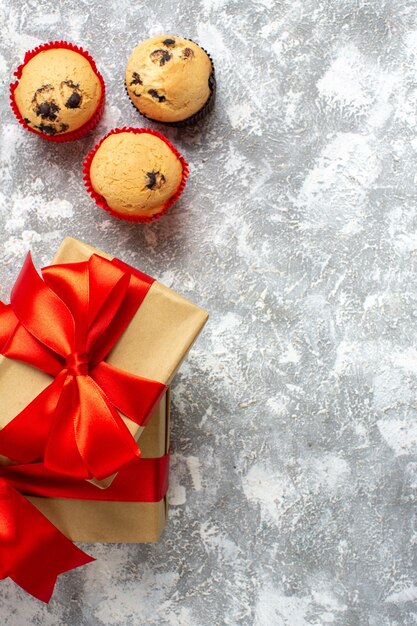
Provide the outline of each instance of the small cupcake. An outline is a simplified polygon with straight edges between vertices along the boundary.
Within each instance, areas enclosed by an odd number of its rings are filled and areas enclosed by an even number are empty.
[[[136,222],[147,223],[160,218],[179,197],[183,191],[188,173],[188,166],[185,160],[165,137],[159,133],[149,129],[123,128],[113,130],[90,152],[85,161],[83,170],[86,187],[98,206],[104,209],[120,219]]]
[[[211,109],[214,103],[215,87],[214,68],[209,55],[193,41],[170,35],[161,35],[144,40],[133,51],[128,61],[125,76],[127,92],[134,105],[142,115],[152,120],[178,126],[191,124],[203,118]]]
[[[24,62],[15,73],[18,80],[10,86],[11,96],[11,105],[18,120],[25,128],[51,141],[69,141],[80,137],[96,125],[103,111],[105,88],[103,79],[90,55],[81,49],[66,42],[51,42],[26,53]]]

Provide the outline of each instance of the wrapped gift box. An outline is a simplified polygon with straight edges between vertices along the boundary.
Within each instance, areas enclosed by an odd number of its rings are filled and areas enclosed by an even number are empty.
[[[169,385],[185,356],[207,320],[207,313],[170,289],[155,281],[126,329],[105,359],[107,363],[141,377]],[[88,493],[81,498],[27,496],[37,509],[70,539],[82,541],[135,542],[157,541],[164,527],[167,513],[166,495],[156,502],[140,501],[125,501],[118,498],[118,483],[130,479],[126,469],[88,486],[98,494],[89,500]],[[20,361],[0,356],[0,397],[2,401],[2,410],[0,416],[0,429],[7,424],[50,384],[52,377],[37,369]],[[167,456],[169,448],[169,388],[158,405],[146,427],[142,428],[128,418],[122,415],[123,420],[132,435],[139,443],[143,459],[156,459]],[[60,247],[52,264],[76,263],[86,261],[95,253],[111,261],[110,256],[74,239],[66,238]],[[0,464],[6,464],[10,461],[3,456]],[[106,494],[97,495],[104,490]]]

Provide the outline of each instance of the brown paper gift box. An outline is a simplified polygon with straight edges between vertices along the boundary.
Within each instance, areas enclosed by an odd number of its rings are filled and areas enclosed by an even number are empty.
[[[208,318],[207,313],[159,282],[155,281],[131,322],[106,359],[109,363],[143,377],[169,385],[173,377]],[[31,502],[67,536],[76,541],[140,542],[157,541],[165,525],[167,510],[166,498],[156,503],[130,502],[114,502],[52,498],[30,497]],[[51,380],[48,375],[23,363],[0,356],[0,397],[2,401],[2,410],[0,416],[0,428],[5,426],[47,386]],[[163,456],[169,449],[169,392],[166,392],[145,429],[139,427],[126,417],[122,416],[132,435],[139,440],[143,458]],[[54,258],[53,264],[85,261],[94,253],[109,259],[113,257],[75,239],[65,238]],[[103,488],[109,485],[113,477],[95,484]],[[7,463],[7,459],[3,457],[0,462]]]
[[[73,541],[96,542],[157,542],[164,529],[167,517],[167,497],[157,502],[127,502],[84,500],[61,498],[27,497],[57,528]],[[169,390],[163,397],[140,438],[140,446],[143,458],[150,458],[162,456],[168,452],[169,446]]]

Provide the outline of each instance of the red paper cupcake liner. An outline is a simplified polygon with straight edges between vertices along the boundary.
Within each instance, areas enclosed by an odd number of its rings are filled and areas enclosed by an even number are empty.
[[[14,114],[19,123],[27,130],[39,136],[48,141],[60,143],[71,141],[80,138],[96,126],[103,113],[105,98],[105,85],[104,80],[97,68],[94,60],[89,53],[80,47],[65,41],[54,41],[38,46],[31,51],[26,52],[23,62],[13,74],[18,78],[15,82],[10,84],[10,104]],[[58,49],[61,48],[71,50],[80,54],[88,60],[101,85],[101,97],[93,116],[84,124],[79,128],[71,132],[59,135],[47,135],[38,131],[26,123],[17,106],[14,96],[15,90],[19,83],[24,68],[27,63],[40,52],[51,49]]]
[[[152,129],[144,128],[123,127],[114,129],[107,133],[93,149],[88,154],[83,165],[83,179],[88,192],[98,206],[120,220],[147,224],[157,220],[168,211],[168,210],[179,198],[184,190],[189,171],[188,164],[185,159],[164,135]],[[104,197],[97,193],[93,188],[90,177],[90,169],[92,161],[97,151],[106,138],[113,134],[123,133],[121,132],[129,132],[137,134],[147,133],[155,136],[163,141],[180,161],[182,166],[182,178],[179,186],[174,195],[165,202],[161,211],[151,216],[139,215],[124,215],[113,210],[107,203]]]
[[[209,77],[209,82],[210,94],[204,105],[197,111],[189,117],[182,120],[172,122],[159,120],[148,116],[139,110],[131,98],[128,89],[128,87],[125,80],[125,90],[133,107],[141,116],[150,121],[170,127],[186,127],[194,125],[202,120],[211,112],[214,107],[216,91],[216,82],[214,64],[211,55],[201,46],[191,39],[185,38],[186,40],[191,42],[200,47],[207,55],[211,63],[212,71]]]

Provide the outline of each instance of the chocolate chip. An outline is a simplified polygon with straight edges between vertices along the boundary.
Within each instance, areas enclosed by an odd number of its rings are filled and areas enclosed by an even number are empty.
[[[34,127],[44,134],[49,135],[54,135],[57,133],[57,129],[54,126],[41,123],[41,124]]]
[[[165,176],[158,171],[151,171],[153,172],[148,172],[146,173],[147,181],[146,187],[151,190],[156,189],[160,189],[162,185],[166,182]]]
[[[53,97],[54,89],[52,85],[46,84],[36,90],[32,98],[33,108],[35,115],[40,117],[44,120],[48,120],[53,121],[57,118],[57,114],[60,110]]]
[[[79,108],[82,97],[81,96],[78,92],[74,91],[68,99],[66,103],[65,104],[66,107],[72,109]]]
[[[156,183],[156,173],[152,171],[153,172],[149,172],[146,174],[148,181],[146,185],[146,186],[148,189],[152,189]]]
[[[54,88],[53,86],[49,84],[45,84],[36,90],[35,94],[32,100],[33,103],[36,99],[37,94],[42,93],[46,91],[53,90]]]
[[[82,100],[82,94],[78,83],[75,83],[71,80],[65,80],[60,83],[60,92],[62,99],[65,103],[65,107],[71,109],[75,109],[80,107]]]
[[[185,59],[189,59],[193,57],[194,57],[194,53],[192,49],[188,48],[185,48],[183,52],[182,57]]]
[[[140,76],[137,72],[133,72],[132,75],[132,81],[131,79],[130,85],[139,84],[143,85],[143,82],[140,77]]]
[[[41,123],[40,125],[35,125],[36,130],[37,129],[44,134],[49,135],[54,135],[61,132],[65,132],[69,127],[70,126],[64,123],[61,123],[59,129],[55,126]]]
[[[73,89],[77,89],[79,88],[79,84],[77,83],[75,83],[71,80],[66,80],[62,81],[61,86],[61,88],[63,84],[67,85],[69,88]]]
[[[168,38],[163,41],[163,44],[167,46],[172,46],[176,44],[175,39],[169,38]]]
[[[31,122],[28,118],[24,118],[24,121],[26,124],[30,124]]]
[[[172,57],[172,55],[166,50],[161,49],[157,49],[150,54],[150,57],[153,63],[157,63],[161,66],[165,65]]]
[[[55,121],[57,117],[60,109],[54,100],[49,101],[45,101],[37,104],[37,106],[35,109],[35,114],[45,120]]]
[[[147,91],[152,97],[160,102],[164,102],[166,99],[164,95],[159,95],[157,91],[155,89],[151,89]]]

